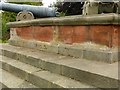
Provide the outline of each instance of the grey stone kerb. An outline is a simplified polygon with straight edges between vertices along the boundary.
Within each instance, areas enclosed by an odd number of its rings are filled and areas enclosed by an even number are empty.
[[[89,15],[83,16],[85,15],[78,15],[70,16],[60,17],[48,18],[44,18],[29,20],[24,21],[12,22],[7,23],[8,26],[12,28],[17,27],[32,26],[48,26],[52,25],[50,26],[63,25],[107,25],[111,24],[116,25],[120,25],[120,14],[117,14],[112,13],[108,14],[103,14]]]

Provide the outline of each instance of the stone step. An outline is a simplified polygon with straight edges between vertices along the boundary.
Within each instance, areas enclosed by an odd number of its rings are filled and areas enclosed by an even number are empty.
[[[1,54],[10,58],[12,58],[20,61],[37,67],[42,69],[47,70],[53,73],[59,74],[73,79],[86,83],[90,85],[92,85],[96,87],[103,88],[117,88],[118,86],[118,80],[119,82],[118,75],[118,66],[119,62],[118,62],[111,64],[104,63],[95,61],[91,61],[83,59],[78,59],[66,56],[64,56],[52,53],[44,52],[38,50],[25,48],[21,47],[17,47],[6,44],[7,45],[2,45],[2,49],[1,47],[0,49],[2,52]]]
[[[38,50],[45,51],[47,52],[60,54],[65,56],[69,56],[82,59],[90,60],[94,61],[93,60],[106,63],[112,63],[120,61],[119,57],[118,59],[119,55],[120,52],[117,47],[115,48],[110,48],[106,46],[93,43],[89,42],[85,42],[80,44],[75,43],[77,44],[69,44],[71,45],[67,44],[59,43],[58,44],[53,42],[53,43],[46,42],[42,42],[34,40],[30,40],[20,39],[20,38],[18,39],[17,37],[13,37],[15,38],[11,38],[9,41],[9,44],[16,46],[19,46],[23,47],[36,49]]]
[[[2,88],[9,88],[1,82],[0,83],[0,90],[2,90]]]
[[[6,71],[2,69],[0,69],[0,74],[1,78],[0,76],[0,82],[2,86],[2,88],[38,88],[38,87],[28,82],[17,77]]]
[[[93,86],[82,83],[79,82],[72,79],[68,78],[67,77],[52,73],[48,71],[43,70],[39,68],[31,66],[31,65],[26,64],[19,61],[17,61],[13,59],[3,56],[2,55],[2,60],[0,60],[0,62],[2,65],[2,69],[3,69],[22,79],[31,83],[41,88],[94,88]]]

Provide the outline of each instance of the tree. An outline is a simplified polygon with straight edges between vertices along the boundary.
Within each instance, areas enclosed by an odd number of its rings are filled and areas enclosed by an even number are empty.
[[[16,18],[16,13],[4,12],[2,12],[2,37],[1,38],[4,42],[4,40],[8,40],[9,38],[9,31],[10,31],[8,27],[7,28],[6,23],[15,21],[16,20],[15,16]]]
[[[83,8],[84,2],[64,2],[66,1],[60,2],[58,0],[54,6],[57,7],[57,11],[61,13],[64,13],[66,16],[71,15],[78,15],[82,14],[82,10]]]
[[[21,4],[32,5],[39,6],[43,5],[42,2],[11,2],[9,3]]]
[[[4,11],[3,13],[2,11],[2,30],[0,32],[2,31],[2,37],[0,37],[0,39],[4,40],[8,40],[10,35],[9,36],[9,31],[10,31],[8,27],[7,28],[6,23],[16,21],[16,17],[17,13],[12,12],[8,12]],[[39,6],[42,5],[42,2],[9,2],[11,3],[22,4],[35,5]]]

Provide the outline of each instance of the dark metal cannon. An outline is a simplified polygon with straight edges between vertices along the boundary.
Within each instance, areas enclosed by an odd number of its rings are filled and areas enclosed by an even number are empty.
[[[58,11],[54,8],[50,8],[49,6],[49,8],[41,6],[37,6],[27,5],[18,4],[6,3],[0,2],[0,10],[8,11],[13,12],[14,12],[18,13],[16,19],[18,21],[29,19],[34,19],[34,17],[37,18],[50,17],[54,17],[59,15],[60,14],[56,12]],[[85,1],[84,6],[81,8],[83,8],[83,12],[80,12],[84,15],[96,14],[107,13],[119,13],[120,15],[120,2],[115,3],[114,1],[113,3],[114,0],[111,2],[92,2],[92,0],[87,0],[89,1]]]
[[[55,17],[56,16],[56,12],[55,8],[51,8],[40,6],[26,5],[18,4],[6,3],[0,2],[0,10],[12,12],[19,13],[19,15],[22,14],[24,14],[20,16],[23,16],[23,18],[28,18],[24,15],[26,15],[33,17],[33,16],[38,18],[49,17]]]

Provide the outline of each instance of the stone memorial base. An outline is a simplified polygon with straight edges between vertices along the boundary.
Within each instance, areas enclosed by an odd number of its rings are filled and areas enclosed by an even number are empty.
[[[120,16],[117,14],[101,14],[99,15],[94,15],[82,16],[80,15],[63,17],[57,18],[58,17],[52,18],[36,19],[32,20],[15,22],[8,23],[8,25],[11,29],[11,37],[9,41],[10,44],[13,45],[25,47],[34,48],[40,50],[57,53],[59,54],[66,55],[78,58],[85,59],[101,61],[112,63],[119,60],[118,53],[119,55],[119,51],[118,49],[120,45],[120,40],[119,42],[120,36],[119,38],[120,28]]]

